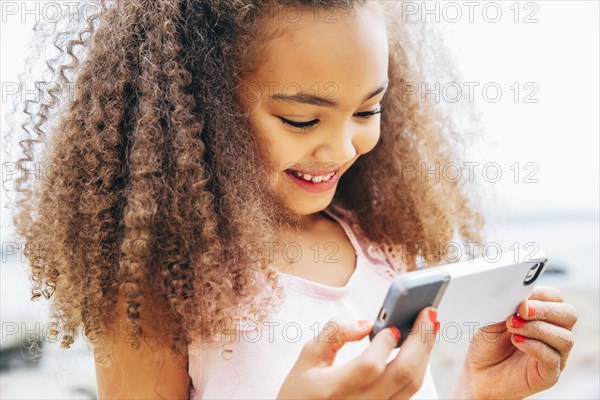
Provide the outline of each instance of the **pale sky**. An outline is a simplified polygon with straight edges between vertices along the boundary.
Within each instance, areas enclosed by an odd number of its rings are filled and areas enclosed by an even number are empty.
[[[499,162],[506,174],[496,184],[501,197],[511,209],[521,208],[523,213],[546,213],[597,212],[599,203],[599,86],[599,37],[599,3],[595,1],[540,1],[519,3],[519,23],[514,22],[515,13],[514,2],[501,2],[502,18],[498,23],[488,23],[475,8],[473,24],[468,23],[468,15],[463,15],[464,22],[444,24],[449,30],[453,49],[465,77],[482,85],[497,81],[504,93],[497,103],[490,102],[494,99],[493,87],[489,89],[490,101],[484,99],[481,92],[474,91],[477,96],[474,103],[485,115],[485,127],[491,143],[483,151],[487,160]],[[508,169],[516,162],[520,163],[519,183],[514,183],[514,169]],[[539,179],[539,183],[524,183],[526,176]],[[518,87],[520,90],[518,103],[513,99]],[[495,18],[491,7],[488,11],[490,19]],[[524,23],[527,17],[538,22]],[[454,18],[448,9],[447,16],[450,21]]]

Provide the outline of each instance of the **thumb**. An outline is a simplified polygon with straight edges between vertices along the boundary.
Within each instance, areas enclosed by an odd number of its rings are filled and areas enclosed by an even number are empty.
[[[306,343],[303,348],[298,361],[307,368],[318,365],[327,366],[332,365],[338,350],[347,342],[360,340],[369,334],[372,329],[372,321],[358,321],[343,317],[332,317],[324,326],[315,339]]]
[[[436,336],[440,327],[440,324],[437,319],[437,310],[432,307],[426,307],[419,312],[419,313],[408,336],[402,346],[402,351],[416,354],[414,359],[419,359],[426,354],[429,355],[436,340]]]

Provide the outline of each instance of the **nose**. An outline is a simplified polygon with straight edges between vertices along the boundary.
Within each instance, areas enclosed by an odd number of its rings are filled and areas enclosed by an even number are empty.
[[[331,132],[323,136],[323,140],[319,146],[315,149],[314,158],[317,160],[325,162],[336,162],[338,167],[342,164],[354,158],[357,154],[356,142],[359,134],[357,127],[353,127],[352,124],[347,124],[342,128],[333,128]]]

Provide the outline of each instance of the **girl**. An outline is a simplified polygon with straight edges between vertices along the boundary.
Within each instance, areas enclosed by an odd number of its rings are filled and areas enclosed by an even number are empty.
[[[408,167],[457,161],[455,144],[460,140],[449,121],[405,91],[407,84],[420,82],[418,48],[410,42],[398,3],[349,0],[320,1],[204,0],[138,0],[103,4],[101,19],[90,18],[86,29],[66,47],[72,62],[57,69],[60,83],[69,83],[65,72],[77,72],[77,85],[51,137],[41,127],[58,100],[56,93],[40,109],[40,119],[33,129],[40,136],[20,141],[25,153],[18,166],[34,160],[35,144],[46,144],[41,160],[52,167],[52,177],[27,188],[27,174],[17,183],[20,196],[15,223],[26,244],[34,284],[33,297],[52,297],[54,332],[68,348],[82,327],[84,336],[94,345],[99,398],[378,398],[437,397],[427,362],[439,327],[435,309],[423,309],[414,325],[420,329],[394,351],[400,333],[394,328],[381,331],[371,342],[365,338],[393,276],[417,268],[418,258],[430,266],[443,261],[441,248],[455,236],[477,242],[483,221],[462,186],[407,173]],[[508,320],[487,328],[499,334],[493,342],[480,330],[471,344],[455,394],[459,398],[521,398],[550,387],[557,381],[573,342],[574,309],[552,288],[539,288]],[[84,46],[89,52],[82,63],[73,52],[74,46]],[[33,252],[28,250],[56,242],[56,251]]]

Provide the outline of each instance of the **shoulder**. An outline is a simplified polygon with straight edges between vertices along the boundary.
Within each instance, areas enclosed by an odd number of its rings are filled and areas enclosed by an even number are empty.
[[[130,325],[125,317],[125,302],[121,296],[117,301],[112,321],[111,330],[106,334],[95,344],[94,351],[98,392],[99,398],[189,398],[189,376],[187,370],[187,356],[178,355],[171,351],[170,345],[162,335],[152,329],[152,325],[148,323],[141,325],[144,332],[139,348],[132,348],[129,338]]]

